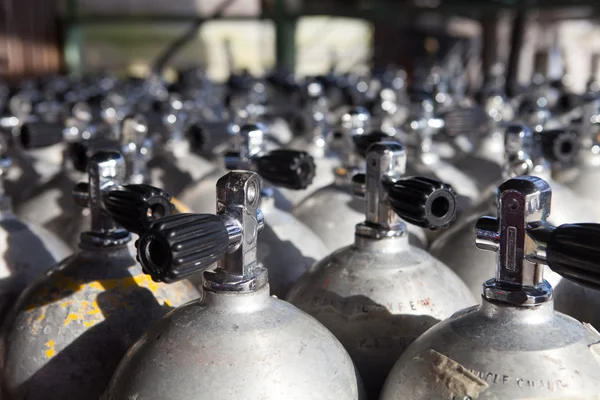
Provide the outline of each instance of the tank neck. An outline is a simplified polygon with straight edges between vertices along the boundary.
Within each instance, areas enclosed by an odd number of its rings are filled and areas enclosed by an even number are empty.
[[[480,308],[480,313],[491,319],[504,320],[511,320],[513,323],[521,321],[529,325],[539,323],[544,323],[552,319],[555,315],[553,298],[533,307],[516,307],[513,305],[487,299],[483,296]]]
[[[127,231],[123,229],[112,230],[114,231],[104,232],[88,231],[80,234],[78,247],[81,249],[88,250],[109,249],[122,247],[131,241],[132,235]]]
[[[270,293],[270,289],[268,283],[257,290],[240,292],[224,291],[214,291],[205,287],[204,291],[204,295],[200,303],[204,305],[219,309],[226,313],[243,313],[245,314],[258,311],[267,307],[271,300]]]
[[[127,256],[132,259],[132,263],[136,263],[133,257],[130,253],[128,244],[129,240],[121,243],[114,242],[112,245],[106,246],[99,245],[95,242],[91,240],[83,239],[83,237],[87,234],[82,232],[79,244],[78,244],[81,254],[95,257],[99,255],[99,254],[114,255],[122,253],[122,255]]]
[[[362,235],[358,233],[355,234],[354,248],[363,252],[383,253],[392,254],[405,252],[409,250],[410,246],[408,238],[408,235],[405,231],[402,235],[377,239],[372,237]]]

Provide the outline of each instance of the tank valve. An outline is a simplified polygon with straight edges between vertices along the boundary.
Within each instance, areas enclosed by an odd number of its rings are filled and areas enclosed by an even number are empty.
[[[140,238],[137,244],[139,261],[145,270],[156,282],[173,282],[206,270],[218,262],[216,270],[204,273],[204,284],[207,289],[219,288],[219,290],[244,291],[257,289],[266,283],[266,270],[257,263],[256,244],[257,235],[264,227],[264,217],[258,206],[260,199],[260,178],[256,173],[244,171],[232,171],[220,179],[217,184],[217,215],[207,214],[181,214],[168,217],[152,223]]]
[[[551,198],[552,193],[549,184],[540,178],[531,176],[524,176],[508,180],[498,188],[498,218],[483,217],[478,220],[476,227],[476,244],[478,248],[498,252],[498,260],[496,278],[484,282],[483,295],[487,299],[500,301],[522,306],[532,306],[550,300],[552,296],[552,288],[543,278],[543,266],[547,265],[558,274],[579,284],[600,290],[600,245],[600,224],[568,224],[557,227],[551,226],[546,220],[550,214]]]
[[[365,207],[366,221],[358,225],[356,233],[377,238],[384,236],[397,236],[405,234],[406,228],[402,220],[418,226],[434,230],[446,226],[456,217],[456,198],[452,188],[448,185],[438,181],[422,177],[402,178],[406,167],[406,153],[404,148],[399,142],[381,142],[370,145],[366,158],[366,174],[360,173],[353,176],[352,189],[356,196],[365,198]]]
[[[238,169],[252,170],[268,181],[277,186],[294,190],[306,189],[313,181],[316,171],[316,165],[312,156],[303,151],[281,149],[265,152],[264,147],[265,128],[261,124],[256,125],[246,125],[241,128],[239,134],[238,152],[229,152],[226,158],[226,167],[231,170]]]
[[[92,219],[92,230],[83,234],[94,242],[102,244],[119,243],[129,240],[129,232],[139,233],[145,230],[152,221],[166,216],[170,216],[174,208],[170,202],[171,196],[160,189],[147,185],[142,184],[121,186],[119,182],[123,181],[125,166],[124,158],[121,154],[111,151],[98,151],[90,159],[88,165],[89,182],[78,183],[73,190],[73,196],[76,203],[81,206],[90,208]]]

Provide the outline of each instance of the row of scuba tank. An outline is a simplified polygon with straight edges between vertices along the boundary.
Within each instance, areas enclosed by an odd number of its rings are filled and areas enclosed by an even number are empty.
[[[1,382],[4,399],[184,400],[209,399],[371,400],[490,399],[597,399],[600,392],[600,292],[600,207],[595,201],[600,158],[596,126],[600,121],[600,98],[591,90],[565,107],[554,87],[539,79],[525,92],[509,100],[495,87],[487,87],[476,100],[436,77],[433,84],[410,88],[399,69],[359,79],[329,75],[298,81],[286,75],[257,79],[241,73],[222,86],[194,69],[170,86],[155,76],[144,80],[122,80],[104,76],[75,81],[60,77],[24,84],[15,90],[0,90],[3,134],[0,144],[0,233],[5,253],[1,264]]]

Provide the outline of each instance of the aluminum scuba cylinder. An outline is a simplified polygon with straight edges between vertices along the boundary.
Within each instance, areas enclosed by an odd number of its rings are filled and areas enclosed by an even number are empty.
[[[312,81],[307,84],[307,105],[305,113],[308,120],[306,124],[308,128],[307,132],[293,140],[288,147],[291,149],[305,151],[312,156],[315,163],[317,172],[311,184],[305,190],[292,190],[284,189],[280,190],[286,201],[277,205],[288,212],[318,190],[335,182],[334,169],[342,166],[339,157],[331,151],[330,146],[332,132],[328,119],[329,114],[328,100],[325,96],[323,86],[318,81]]]
[[[79,252],[60,263],[42,278],[26,290],[10,313],[4,326],[3,386],[13,399],[43,398],[48,399],[97,399],[106,387],[114,369],[128,348],[151,324],[169,311],[170,307],[182,304],[198,297],[200,293],[188,282],[179,282],[175,286],[154,283],[145,275],[132,257],[127,244],[131,239],[130,231],[140,231],[155,219],[171,213],[170,197],[160,190],[146,185],[118,186],[125,174],[125,160],[118,152],[99,151],[90,159],[88,165],[89,183],[78,184],[74,190],[74,196],[78,204],[88,203],[91,210],[91,230],[80,235]]]
[[[600,194],[597,183],[600,178],[600,137],[599,133],[600,109],[600,95],[597,93],[590,93],[584,97],[584,103],[582,107],[582,121],[579,127],[568,128],[572,135],[578,135],[581,140],[577,153],[572,166],[564,168],[553,169],[553,178],[566,185],[579,195],[586,199],[593,202],[593,208],[596,214],[600,216],[600,207],[596,204]]]
[[[217,182],[217,214],[183,214],[156,221],[139,241],[139,259],[146,271],[157,281],[172,281],[209,268],[217,260],[217,269],[204,272],[204,297],[177,309],[161,320],[134,345],[119,365],[103,398],[107,400],[130,399],[135,396],[148,400],[257,399],[274,400],[361,399],[360,381],[350,358],[336,338],[315,320],[286,302],[269,296],[268,271],[257,259],[258,234],[264,226],[264,217],[259,209],[261,180],[257,174],[245,171],[232,171]]]
[[[482,96],[482,107],[485,113],[485,117],[482,122],[485,129],[474,141],[474,149],[466,154],[455,162],[456,167],[472,178],[478,189],[480,194],[489,192],[502,178],[504,162],[504,128],[515,118],[515,111],[513,105],[500,89],[501,81],[484,88]],[[478,120],[480,116],[467,114],[462,117]]]
[[[474,301],[467,287],[450,269],[424,251],[409,244],[405,222],[432,229],[445,226],[454,218],[456,209],[455,198],[451,188],[443,183],[422,177],[402,178],[406,165],[405,149],[397,142],[383,142],[370,145],[366,159],[366,174],[356,174],[353,179],[353,191],[365,199],[364,222],[356,225],[355,244],[340,249],[317,263],[292,289],[286,299],[317,319],[333,332],[350,354],[363,378],[369,398],[376,399],[385,377],[398,357],[409,344],[434,324]]]
[[[123,183],[129,184],[148,183],[147,161],[152,155],[152,146],[147,137],[148,126],[146,121],[141,114],[126,116],[120,123],[118,141],[106,140],[102,137],[91,140],[83,140],[69,144],[62,172],[45,185],[36,189],[32,197],[17,209],[18,214],[25,220],[37,221],[58,236],[74,249],[78,248],[79,234],[90,226],[91,220],[90,210],[86,208],[80,208],[74,203],[71,192],[74,185],[85,176],[85,172],[87,168],[87,160],[96,150],[108,148],[118,150],[124,155],[126,166],[126,175]]]
[[[5,142],[0,142],[0,238],[2,245],[0,249],[3,255],[0,265],[0,273],[2,280],[0,287],[0,318],[4,318],[5,312],[21,292],[29,285],[54,266],[58,262],[72,254],[72,250],[54,234],[39,226],[25,222],[13,214],[10,197],[6,193],[4,189],[4,178],[11,164],[11,159],[6,156],[6,146]]]
[[[320,239],[307,227],[289,213],[276,207],[276,199],[282,197],[278,192],[278,187],[284,187],[295,190],[305,189],[311,182],[315,173],[315,165],[313,159],[305,152],[289,150],[275,150],[268,152],[263,151],[264,128],[260,125],[247,125],[242,127],[238,135],[239,141],[236,152],[230,152],[225,158],[225,163],[228,169],[243,169],[256,171],[264,179],[275,186],[263,189],[261,208],[265,216],[269,219],[258,245],[258,258],[270,271],[270,283],[271,293],[283,299],[293,284],[298,279],[318,260],[326,256],[329,251]],[[210,185],[214,187],[217,171],[199,183],[192,191],[181,194],[179,199],[194,211],[206,213],[214,211],[214,201],[210,195]]]
[[[281,145],[287,145],[293,140],[294,136],[288,123],[285,119],[276,115],[271,115],[267,87],[265,80],[253,78],[247,72],[241,76],[231,75],[229,82],[229,92],[226,99],[226,104],[232,111],[234,118],[234,122],[239,126],[250,124],[262,123],[266,126],[270,136]]]
[[[478,199],[481,193],[475,181],[465,173],[441,157],[434,139],[445,126],[447,121],[455,116],[436,116],[433,100],[425,96],[419,100],[416,116],[409,119],[405,125],[403,134],[398,135],[402,142],[407,144],[411,151],[407,165],[409,175],[419,175],[446,182],[455,188],[459,196],[458,211],[459,215],[470,204]],[[469,111],[468,118],[473,117]],[[457,115],[457,119],[464,117]]]
[[[555,227],[545,221],[550,212],[551,190],[549,185],[539,177],[525,176],[508,180],[498,188],[498,218],[483,217],[477,222],[476,244],[481,250],[497,251],[496,278],[485,281],[482,290],[482,304],[462,310],[432,328],[415,341],[398,360],[387,379],[380,400],[481,399],[498,400],[539,399],[594,399],[600,391],[600,368],[597,351],[600,334],[590,326],[554,310],[552,286],[542,278],[544,264],[567,278],[599,288],[597,246],[600,230],[598,224],[574,224]]]
[[[191,187],[214,171],[215,167],[211,161],[192,152],[189,140],[185,137],[186,127],[186,117],[182,99],[177,95],[171,94],[167,102],[158,102],[159,110],[152,111],[152,119],[159,119],[150,130],[158,134],[157,142],[161,145],[154,145],[156,155],[149,162],[151,181],[157,186],[162,188],[172,195],[179,197],[184,190]],[[223,132],[224,137],[228,134]]]

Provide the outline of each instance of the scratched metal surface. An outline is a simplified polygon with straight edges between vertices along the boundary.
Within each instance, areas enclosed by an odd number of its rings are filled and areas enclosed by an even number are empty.
[[[600,392],[600,366],[596,348],[600,338],[598,332],[563,314],[555,313],[551,302],[539,307],[511,307],[496,305],[486,301],[482,306],[475,306],[456,314],[449,319],[437,325],[422,336],[406,351],[392,370],[383,389],[381,400],[419,400],[476,398],[480,400],[562,399],[595,400]],[[451,359],[451,363],[440,363],[440,359]],[[437,356],[433,360],[430,356],[432,349]]]
[[[328,399],[351,400],[364,399],[359,395],[360,385],[352,361],[339,342],[321,324],[287,303],[269,296],[268,285],[256,291],[248,293],[219,293],[207,291],[203,300],[190,303],[169,314],[144,335],[128,353],[120,364],[103,399],[108,400],[142,399],[147,400],[229,400],[250,399],[273,400],[319,400]]]
[[[0,315],[4,315],[6,310],[23,290],[62,260],[72,254],[72,250],[54,235],[42,228],[24,222],[9,214],[0,220],[0,252],[2,252],[0,260]]]
[[[97,399],[105,388],[115,367],[128,348],[155,321],[177,306],[199,297],[199,293],[187,281],[169,285],[156,283],[146,276],[132,258],[128,246],[121,246],[110,250],[81,251],[63,262],[46,277],[28,289],[20,299],[8,317],[4,330],[4,387],[14,399]]]
[[[373,244],[386,247],[386,251],[362,251],[352,246],[341,249],[315,265],[311,272],[297,283],[291,290],[287,300],[314,317],[330,329],[346,348],[358,368],[370,398],[376,399],[385,378],[395,362],[409,344],[429,328],[458,310],[473,304],[474,300],[461,280],[445,266],[422,250],[409,245],[406,237]]]

